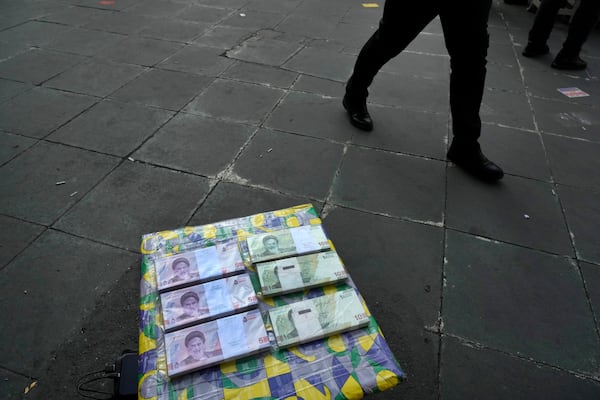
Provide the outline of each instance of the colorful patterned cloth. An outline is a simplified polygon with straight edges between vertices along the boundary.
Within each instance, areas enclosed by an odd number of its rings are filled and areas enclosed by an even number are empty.
[[[142,261],[139,349],[139,399],[176,400],[190,399],[257,400],[325,400],[362,399],[366,393],[382,391],[396,386],[404,375],[388,346],[375,320],[369,313],[370,323],[367,327],[287,349],[263,353],[171,379],[167,377],[164,335],[154,261],[156,257],[163,257],[231,238],[238,238],[243,258],[249,270],[256,291],[260,286],[249,259],[246,238],[250,235],[298,226],[322,224],[312,205],[306,204],[286,209],[263,213],[202,226],[190,227],[144,235],[141,243]],[[344,284],[313,289],[261,301],[260,308],[264,316],[269,308],[356,286],[350,279]]]

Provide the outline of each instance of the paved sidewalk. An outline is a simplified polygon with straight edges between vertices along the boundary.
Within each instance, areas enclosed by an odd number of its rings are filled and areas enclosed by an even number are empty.
[[[325,226],[409,379],[393,390],[371,397],[383,399],[598,399],[600,395],[600,33],[596,28],[581,54],[590,64],[585,72],[561,73],[548,67],[566,35],[566,24],[557,24],[550,40],[551,54],[536,61],[520,56],[534,14],[495,0],[490,19],[491,42],[487,86],[481,113],[485,125],[481,143],[489,157],[503,167],[508,175],[497,185],[480,184],[444,160],[449,136],[448,81],[449,64],[438,19],[431,23],[401,56],[386,65],[372,86],[370,100],[376,130],[366,134],[351,127],[341,106],[342,91],[359,49],[376,27],[382,8],[364,8],[359,0],[0,0],[0,311],[4,317],[0,331],[0,398],[78,399],[74,384],[79,376],[104,367],[127,348],[137,349],[139,260],[138,245],[142,233],[205,223],[311,202],[321,211]],[[571,99],[556,89],[577,87],[590,95]],[[38,384],[25,396],[24,389],[34,381]]]

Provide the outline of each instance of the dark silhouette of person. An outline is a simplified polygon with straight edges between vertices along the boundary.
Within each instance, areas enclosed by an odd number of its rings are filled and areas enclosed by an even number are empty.
[[[587,68],[587,63],[580,58],[580,52],[591,31],[598,22],[600,14],[600,0],[581,0],[570,22],[567,37],[551,65],[552,68],[563,70],[581,70]],[[547,43],[553,28],[559,10],[568,4],[567,0],[542,0],[535,17],[534,22],[528,36],[528,43],[522,54],[526,57],[538,57],[548,54],[550,50]]]
[[[451,73],[450,78],[450,106],[452,117],[452,129],[454,138],[447,154],[448,159],[469,173],[483,180],[494,181],[503,178],[503,170],[482,153],[478,140],[481,132],[481,122],[479,112],[484,90],[489,39],[487,23],[492,0],[436,0],[404,1],[386,0],[383,12],[378,29],[364,45],[357,58],[352,75],[347,83],[343,104],[348,113],[351,123],[357,128],[367,131],[373,130],[373,122],[366,105],[368,89],[379,70],[391,59],[404,50],[429,22],[439,15],[443,30],[446,47],[450,56]]]

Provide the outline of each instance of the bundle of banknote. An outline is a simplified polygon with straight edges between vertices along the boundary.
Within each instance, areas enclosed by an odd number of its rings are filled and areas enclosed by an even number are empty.
[[[354,288],[348,289],[282,306],[273,308],[269,312],[270,320],[278,346],[282,348],[319,339],[338,333],[362,327],[368,324],[369,320],[361,301]]]
[[[321,225],[308,225],[294,228],[285,229],[257,235],[252,235],[247,238],[248,249],[252,263],[277,259],[294,255],[298,255],[325,250],[331,248],[326,235]]]
[[[257,297],[248,274],[244,274],[232,276],[160,294],[164,326],[166,331],[211,319],[215,319],[226,315],[256,307],[258,303]]]
[[[281,259],[279,260],[257,263],[256,268],[261,286],[261,291],[263,296],[272,296],[324,285],[332,284],[340,281],[346,279],[348,275],[338,255],[334,250]]]
[[[165,334],[165,342],[167,361],[167,372],[170,377],[175,376],[212,366],[224,362],[247,356],[270,348],[270,342],[259,310],[255,309],[186,328]]]

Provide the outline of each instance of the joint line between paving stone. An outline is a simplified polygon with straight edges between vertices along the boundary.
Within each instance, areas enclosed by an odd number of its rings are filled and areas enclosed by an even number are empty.
[[[11,369],[7,367],[0,365],[0,370],[8,371],[10,373],[26,378],[36,381],[39,380],[39,377],[32,376],[26,373],[22,373]]]
[[[512,358],[531,363],[536,365],[550,368],[562,372],[564,372],[577,377],[597,382],[600,382],[600,378],[584,372],[571,370],[554,365],[544,361],[537,360],[532,357],[523,356],[518,354],[514,354],[507,351],[495,348],[455,334],[449,333],[445,333],[444,335],[458,340],[462,345],[466,345],[479,350],[486,350],[495,352]]]
[[[0,272],[7,268],[10,263],[18,257],[24,252],[25,252],[30,245],[36,241],[46,232],[51,228],[45,225],[25,220],[24,219],[4,214],[0,214],[1,215],[10,218],[40,226],[44,228],[41,232],[28,242],[27,242],[25,246],[4,264],[5,265],[0,266]]]

